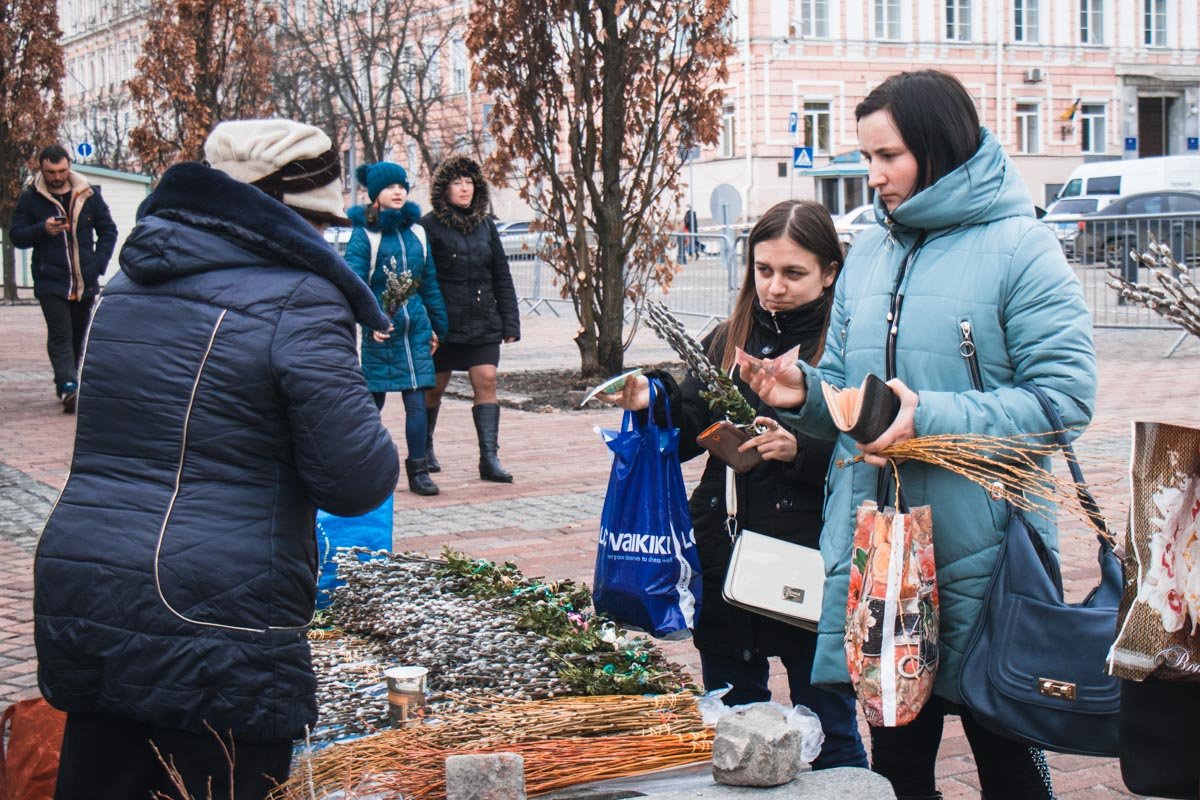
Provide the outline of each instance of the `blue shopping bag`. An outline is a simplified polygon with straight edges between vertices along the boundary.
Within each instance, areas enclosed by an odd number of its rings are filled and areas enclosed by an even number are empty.
[[[394,497],[390,495],[379,507],[363,515],[354,517],[341,517],[322,510],[316,512],[316,532],[319,569],[318,578],[317,609],[328,607],[332,601],[333,590],[344,583],[337,579],[335,558],[338,548],[365,547],[373,551],[392,549]]]
[[[620,624],[665,639],[689,638],[702,602],[700,565],[678,453],[679,431],[671,425],[669,403],[666,428],[655,425],[653,410],[656,398],[664,393],[659,383],[650,380],[650,409],[643,424],[637,420],[640,415],[626,411],[620,431],[601,431],[606,444],[614,456],[601,518],[601,527],[594,577],[593,602],[596,610]]]

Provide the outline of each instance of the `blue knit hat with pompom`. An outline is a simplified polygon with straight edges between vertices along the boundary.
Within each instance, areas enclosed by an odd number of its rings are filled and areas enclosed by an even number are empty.
[[[382,190],[390,185],[397,184],[403,187],[406,191],[410,189],[406,171],[401,165],[391,162],[378,162],[370,165],[362,164],[356,170],[356,177],[359,183],[366,186],[370,201],[374,202]]]

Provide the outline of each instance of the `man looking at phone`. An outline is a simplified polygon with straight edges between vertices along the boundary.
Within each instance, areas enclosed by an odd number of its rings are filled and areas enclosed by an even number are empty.
[[[51,145],[40,151],[39,170],[19,198],[12,220],[11,237],[16,248],[33,248],[32,269],[35,295],[40,303],[47,326],[47,350],[54,373],[55,388],[65,413],[74,414],[78,390],[78,368],[91,309],[98,289],[98,279],[106,270],[117,241],[117,229],[99,190],[71,168],[67,151],[59,145]]]

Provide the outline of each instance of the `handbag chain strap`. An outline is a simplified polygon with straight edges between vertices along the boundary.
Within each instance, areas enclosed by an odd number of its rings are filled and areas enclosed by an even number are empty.
[[[1115,539],[1109,530],[1105,519],[1101,513],[1097,502],[1087,486],[1073,449],[1068,439],[1060,416],[1043,389],[1032,383],[1025,383],[1017,387],[1027,389],[1036,397],[1054,432],[1059,446],[1065,455],[1080,505],[1091,522],[1101,545],[1110,549],[1115,547]]]

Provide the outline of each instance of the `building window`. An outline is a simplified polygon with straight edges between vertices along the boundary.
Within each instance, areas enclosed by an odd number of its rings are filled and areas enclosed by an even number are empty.
[[[1103,154],[1106,149],[1106,106],[1102,104],[1082,104],[1080,113],[1081,139],[1082,152],[1092,154]]]
[[[899,40],[901,36],[900,11],[900,0],[874,0],[874,31],[876,39],[885,40]]]
[[[800,0],[799,5],[800,37],[805,38],[828,38],[829,34],[828,17],[828,0]]]
[[[719,147],[721,158],[732,158],[734,155],[735,129],[735,107],[732,105],[726,105],[723,109],[722,114]]]
[[[818,102],[804,102],[804,146],[813,148],[813,155],[829,155],[831,146],[831,104],[827,101]]]
[[[946,0],[945,6],[946,22],[946,39],[952,41],[971,41],[971,0]]]
[[[1017,152],[1024,154],[1035,154],[1039,152],[1039,108],[1037,103],[1029,102],[1025,103],[1018,103],[1016,108],[1017,124]]]
[[[1144,0],[1144,42],[1146,46],[1162,47],[1166,46],[1167,0]]]
[[[1080,0],[1080,43],[1095,45],[1103,44],[1104,39],[1103,20],[1103,0]]]
[[[1028,43],[1037,43],[1039,39],[1039,13],[1038,0],[1014,0],[1014,41]]]
[[[467,59],[463,40],[457,37],[452,40],[451,47],[452,71],[452,92],[456,94],[466,93],[467,87]]]

